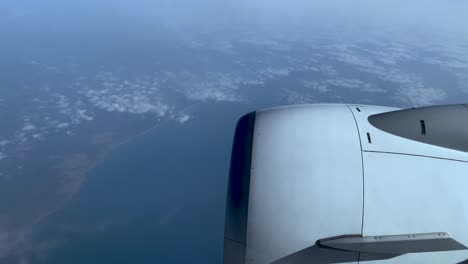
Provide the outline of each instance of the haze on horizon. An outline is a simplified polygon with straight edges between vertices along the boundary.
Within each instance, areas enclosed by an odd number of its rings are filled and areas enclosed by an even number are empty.
[[[263,0],[250,1],[244,0],[163,0],[157,1],[143,0],[129,1],[123,0],[73,1],[48,0],[37,2],[20,0],[0,2],[0,28],[25,29],[31,26],[46,32],[53,29],[65,32],[70,25],[77,27],[109,27],[121,28],[126,24],[128,30],[138,26],[167,27],[187,33],[198,30],[217,31],[235,29],[268,27],[272,29],[288,25],[308,29],[319,28],[341,32],[348,30],[359,31],[388,31],[409,34],[417,32],[442,35],[464,34],[468,25],[466,14],[468,10],[468,2],[460,0],[439,1],[421,0],[412,1],[396,0],[373,1],[367,0],[346,1],[342,0],[320,1],[292,0],[293,1]]]

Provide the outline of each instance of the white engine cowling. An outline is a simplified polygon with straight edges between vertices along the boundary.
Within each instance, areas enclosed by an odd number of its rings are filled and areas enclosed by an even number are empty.
[[[468,245],[468,136],[468,108],[462,104],[401,110],[395,108],[359,105],[332,105],[324,104],[280,107],[251,113],[241,118],[236,129],[232,155],[226,215],[224,264],[300,263],[408,263],[455,263],[468,259],[468,252],[463,245]]]

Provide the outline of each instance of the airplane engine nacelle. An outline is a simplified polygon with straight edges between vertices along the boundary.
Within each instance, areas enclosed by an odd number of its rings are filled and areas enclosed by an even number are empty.
[[[224,264],[302,263],[374,263],[455,263],[468,259],[468,222],[468,107],[464,105],[437,106],[402,110],[394,108],[358,105],[333,105],[324,104],[280,107],[250,113],[240,119],[236,129],[232,155],[226,213]]]

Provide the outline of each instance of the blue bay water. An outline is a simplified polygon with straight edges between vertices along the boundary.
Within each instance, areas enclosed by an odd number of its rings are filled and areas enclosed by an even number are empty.
[[[218,263],[222,261],[225,197],[232,137],[236,122],[240,115],[252,109],[234,104],[207,104],[195,110],[194,119],[185,125],[172,122],[164,122],[149,133],[118,148],[90,174],[80,192],[63,208],[44,221],[35,235],[35,239],[45,245],[52,244],[43,256],[37,255],[34,262],[45,263]]]

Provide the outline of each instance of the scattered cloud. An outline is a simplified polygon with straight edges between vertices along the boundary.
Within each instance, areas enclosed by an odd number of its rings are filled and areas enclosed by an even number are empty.
[[[461,91],[467,93],[468,91],[468,47],[463,47],[451,44],[453,45],[439,45],[435,47],[430,47],[426,49],[434,55],[430,57],[424,57],[423,60],[426,64],[435,65],[439,66],[443,69],[451,74],[456,77],[458,86]]]
[[[33,134],[32,137],[34,139],[42,139],[42,137],[43,139],[42,134],[36,133],[37,134]]]
[[[213,49],[223,54],[230,55],[235,55],[236,53],[234,49],[234,47],[232,43],[226,40],[221,40],[213,43]]]
[[[327,65],[321,65],[319,68],[320,72],[325,75],[328,76],[334,76],[338,74],[338,71],[331,65],[325,64]]]
[[[286,95],[286,102],[289,104],[303,104],[314,103],[318,103],[318,98],[312,96],[312,95],[290,89],[283,89],[283,93],[284,91]]]
[[[28,141],[28,139],[27,135],[23,132],[19,132],[15,134],[15,141],[20,143],[24,143]]]
[[[170,105],[164,101],[163,95],[159,88],[159,81],[156,76],[144,76],[133,80],[121,79],[111,72],[101,72],[96,77],[96,84],[92,89],[88,85],[78,84],[78,86],[81,86],[80,93],[84,95],[89,103],[95,108],[109,112],[116,112],[134,114],[144,114],[148,113],[155,114],[160,117],[166,116],[171,110]],[[77,110],[77,117],[89,121],[94,120],[94,116],[84,109]]]
[[[180,74],[184,81],[184,82],[180,91],[185,95],[185,97],[192,101],[206,102],[209,101],[234,102],[241,102],[245,100],[245,98],[239,90],[242,86],[263,85],[263,80],[244,78],[232,74],[216,72],[211,72],[206,74],[203,79],[189,73]]]
[[[365,92],[376,93],[386,93],[387,91],[381,88],[380,88],[373,84],[364,82],[360,80],[355,79],[341,78],[342,79],[338,78],[336,79],[328,80],[321,82],[326,84],[344,88],[355,89],[359,91]]]
[[[25,117],[23,120],[24,124],[22,130],[23,131],[28,132],[26,131],[31,131],[36,130],[36,126],[32,124],[31,120],[30,119],[30,118]]]
[[[293,69],[288,67],[279,68],[279,67],[274,68],[272,67],[268,67],[268,68],[260,70],[260,74],[269,79],[271,79],[280,76],[288,76]]]
[[[242,39],[238,42],[245,44],[247,44],[261,47],[263,49],[261,50],[276,51],[280,51],[285,52],[290,50],[291,48],[290,46],[286,44],[281,41],[272,39],[271,38],[255,37],[249,37],[247,38]]]
[[[65,123],[58,123],[56,126],[56,128],[61,129],[61,128],[65,128],[69,127],[69,123],[63,122]]]
[[[332,90],[328,88],[327,84],[321,82],[315,81],[305,81],[305,80],[301,82],[305,87],[310,88],[319,93],[326,93],[330,91]]]
[[[150,113],[154,113],[160,116],[165,116],[169,109],[168,105],[158,100],[152,100],[140,92],[138,91],[134,92],[130,94],[112,94],[108,96],[99,92],[95,90],[87,90],[86,94],[90,103],[95,107],[102,110],[110,112],[115,112],[137,114]],[[87,120],[92,120],[93,117],[90,116],[86,116]]]
[[[58,109],[59,113],[67,119],[71,124],[78,125],[85,121],[92,121],[94,118],[92,114],[88,112],[88,110],[82,108],[86,106],[80,98],[72,98],[71,100],[72,95],[67,96],[63,94],[59,93],[54,93],[51,95],[55,103],[55,108]]]
[[[195,84],[191,87],[186,95],[189,100],[204,102],[209,101],[213,101],[234,102],[239,102],[243,101],[243,97],[237,94],[232,90],[226,87],[221,88],[214,83],[208,82],[204,82],[206,83],[201,83]]]
[[[386,93],[387,91],[381,88],[380,88],[373,84],[364,82],[360,80],[355,79],[341,78],[334,78],[336,79],[331,79],[320,81],[309,81],[303,80],[302,83],[306,88],[309,88],[316,92],[320,94],[325,93],[332,91],[331,87],[340,88],[355,89],[356,91],[372,93]]]
[[[408,103],[414,106],[425,106],[433,104],[442,101],[447,98],[447,94],[444,90],[428,87],[420,86],[416,86],[406,87],[400,87],[396,93],[395,98],[397,101],[401,101],[405,103]]]
[[[368,53],[372,55],[376,62],[390,66],[397,66],[398,63],[403,62],[414,61],[420,59],[416,52],[409,48],[403,44],[394,42],[381,42],[375,40],[371,41],[375,48],[361,48],[361,50]]]
[[[369,48],[365,49],[370,55],[364,55],[357,45],[341,45],[330,51],[330,53],[338,61],[346,63],[353,66],[358,70],[380,79],[382,81],[391,83],[396,86],[396,90],[390,91],[386,91],[374,86],[365,87],[368,91],[383,92],[390,92],[394,93],[393,99],[399,103],[405,103],[418,106],[432,104],[443,101],[447,98],[447,94],[443,90],[431,87],[427,87],[422,76],[412,72],[404,71],[396,65],[400,61],[416,60],[420,58],[410,51],[413,47],[409,46],[405,48],[403,45],[394,44],[391,49],[383,49],[383,51],[369,52]],[[345,87],[351,85],[349,84],[340,82],[340,86]]]
[[[30,124],[25,124],[24,128],[23,126],[23,131],[28,131],[35,130],[36,128],[34,125]]]
[[[432,64],[441,66],[449,68],[458,69],[468,69],[468,62],[463,61],[456,59],[447,60],[437,59],[432,57],[428,57],[423,59],[423,61],[428,64]]]
[[[375,68],[376,66],[373,61],[372,59],[365,57],[361,55],[356,55],[349,51],[341,50],[343,51],[333,51],[329,53],[334,56],[337,61],[342,62],[360,67],[367,68]]]
[[[189,120],[190,122],[191,116],[189,114],[183,113],[181,114],[179,114],[176,118],[177,121],[182,124],[187,123]]]

